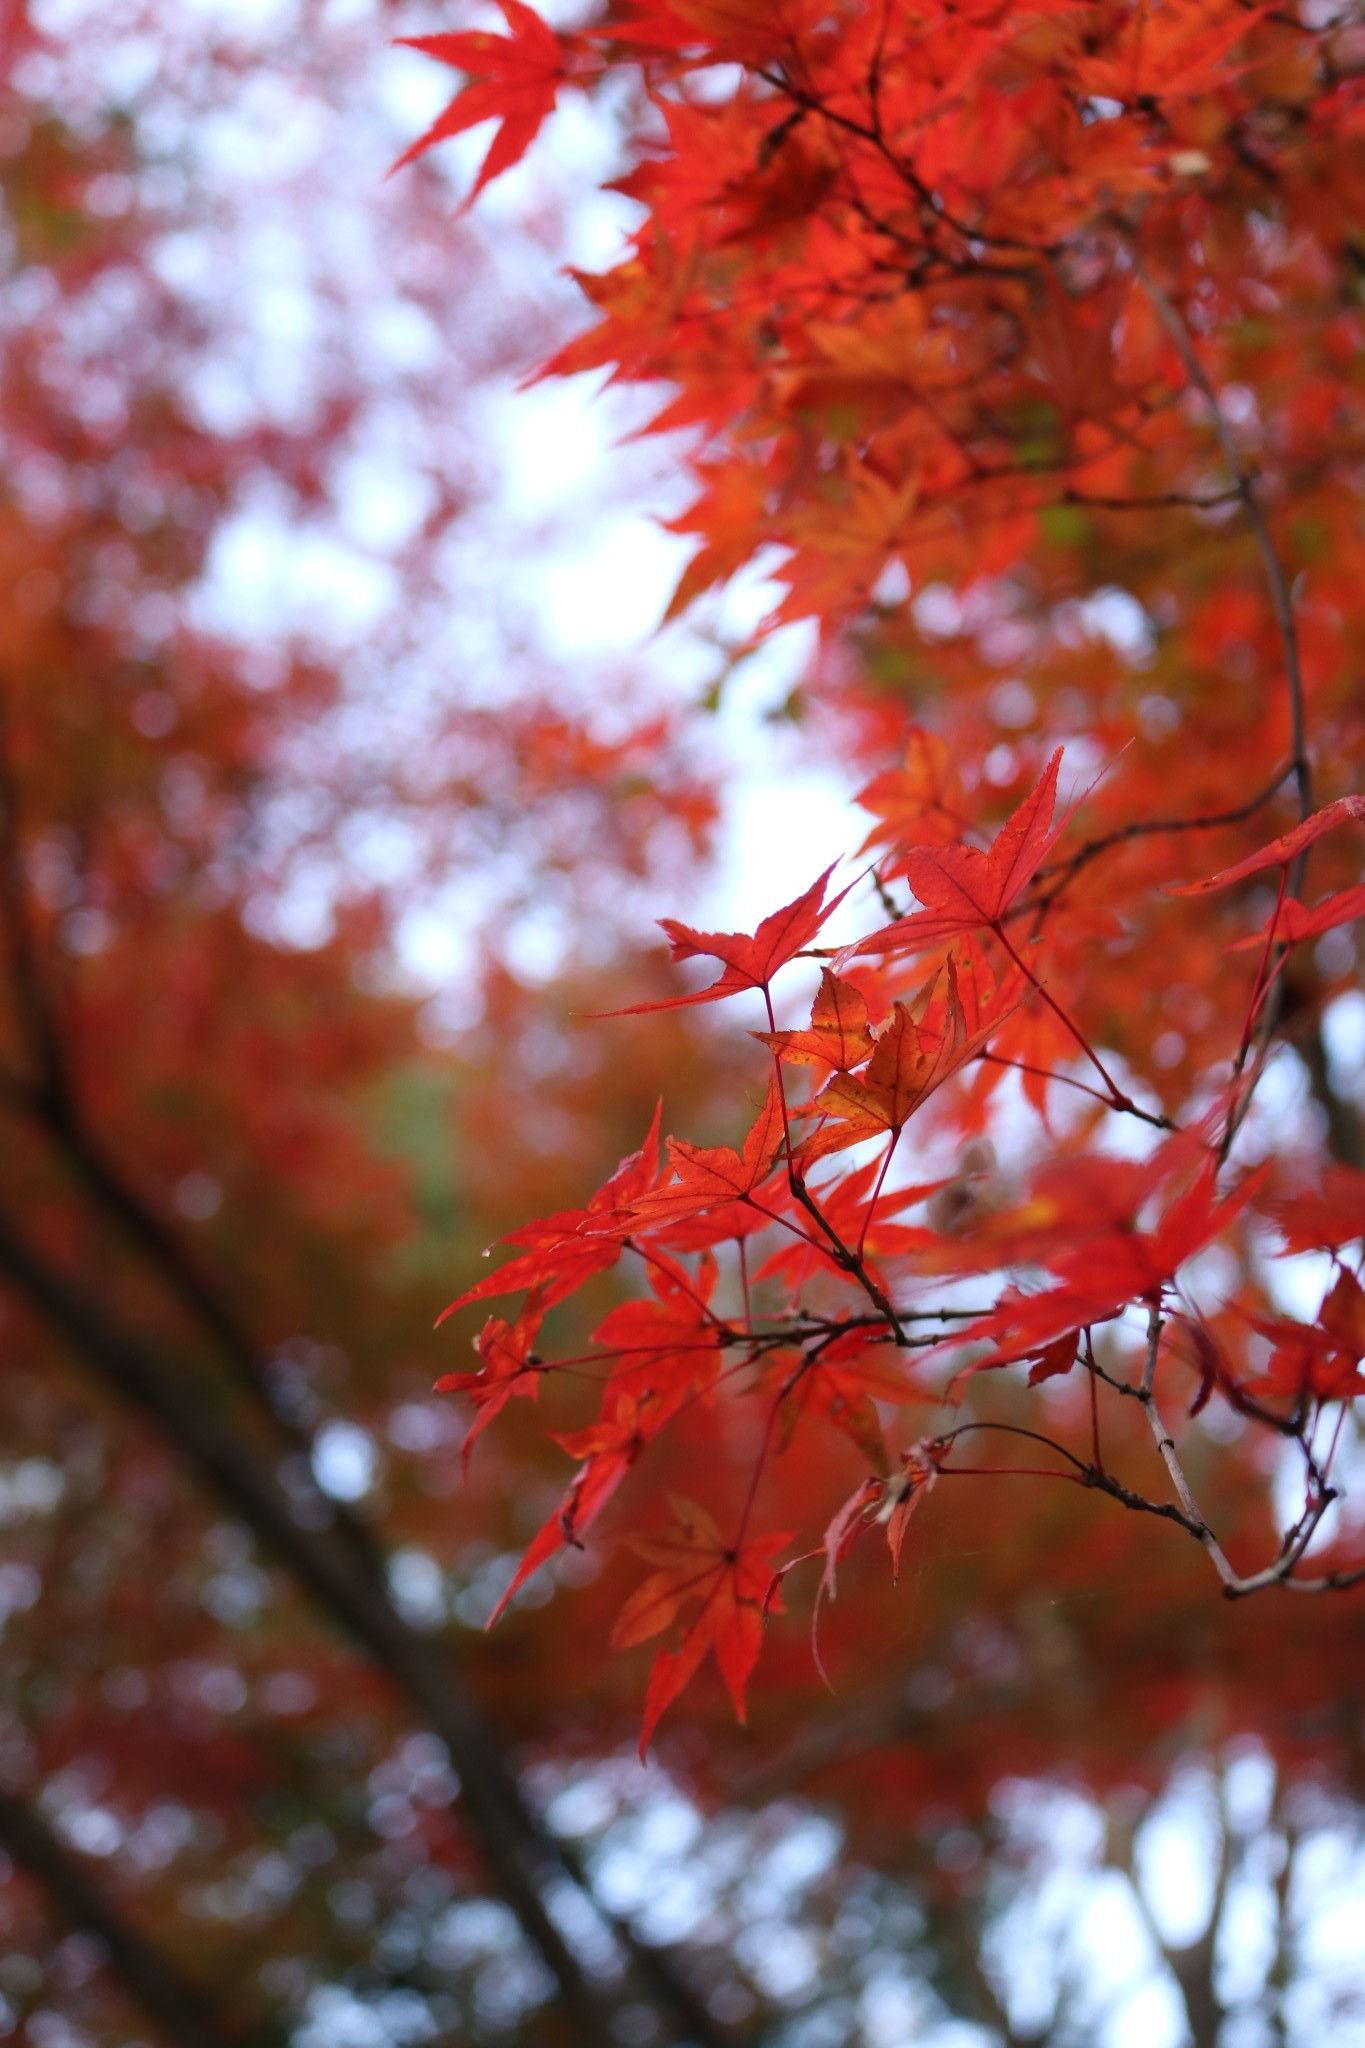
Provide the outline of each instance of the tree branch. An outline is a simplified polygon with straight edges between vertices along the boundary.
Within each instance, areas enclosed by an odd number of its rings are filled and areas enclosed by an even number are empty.
[[[1365,1569],[1332,1572],[1311,1580],[1292,1576],[1337,1493],[1324,1482],[1310,1451],[1297,1431],[1293,1432],[1308,1462],[1309,1496],[1302,1516],[1285,1535],[1278,1558],[1260,1571],[1244,1576],[1237,1573],[1208,1525],[1195,1498],[1157,1404],[1153,1387],[1162,1326],[1159,1299],[1149,1303],[1148,1337],[1141,1382],[1132,1391],[1142,1407],[1180,1503],[1186,1525],[1205,1550],[1221,1579],[1225,1598],[1238,1599],[1277,1584],[1297,1593],[1343,1590],[1365,1581]]]
[[[1244,465],[1226,417],[1194,347],[1184,321],[1171,299],[1145,266],[1132,243],[1136,271],[1180,359],[1192,386],[1202,396],[1259,550],[1282,647],[1289,700],[1292,754],[1291,767],[1297,786],[1301,820],[1307,818],[1313,809],[1312,772],[1307,750],[1305,701],[1296,624],[1289,585],[1250,473]],[[1291,893],[1298,895],[1302,856],[1290,884]]]
[[[249,2039],[252,2048],[283,2048],[288,2036],[283,2028],[257,2020],[248,2027],[223,2018],[221,2000],[195,1987],[161,1951],[127,1921],[29,1803],[14,1793],[0,1791],[0,1843],[18,1865],[42,1886],[67,1922],[95,1936],[102,1945],[110,1971],[175,2048],[238,2048]]]
[[[1336,1161],[1358,1171],[1365,1171],[1365,1129],[1359,1109],[1348,1097],[1340,1094],[1333,1085],[1319,1022],[1315,1017],[1306,1029],[1292,1028],[1285,1033],[1306,1070],[1312,1095],[1326,1115],[1328,1147]]]
[[[111,1389],[150,1420],[200,1480],[219,1495],[339,1628],[361,1646],[399,1689],[422,1722],[442,1739],[461,1780],[461,1812],[500,1890],[558,1982],[565,2009],[584,2048],[597,2048],[615,2034],[617,2019],[645,1993],[700,2048],[715,2048],[721,2038],[704,2006],[664,1957],[596,1903],[575,1855],[547,1833],[529,1807],[486,1720],[444,1647],[409,1626],[393,1606],[381,1577],[368,1569],[334,1524],[322,1531],[299,1526],[284,1490],[228,1414],[205,1399],[205,1390],[142,1338],[121,1326],[101,1303],[97,1310],[0,1212],[0,1268]],[[634,1965],[635,1981],[618,1987],[591,1980],[548,1911],[546,1897],[566,1881],[579,1891]]]
[[[1206,406],[1261,557],[1272,608],[1281,641],[1289,703],[1291,738],[1291,769],[1296,781],[1300,819],[1306,821],[1313,809],[1312,771],[1307,748],[1305,695],[1291,590],[1251,475],[1242,462],[1232,431],[1178,309],[1143,264],[1133,244],[1135,269],[1183,365],[1192,388],[1198,391]],[[1250,1078],[1230,1106],[1221,1152],[1224,1159],[1246,1115],[1265,1064],[1265,1055],[1282,1013],[1284,993],[1282,980],[1266,1000],[1257,1032],[1257,1049]],[[1309,850],[1305,848],[1294,860],[1286,875],[1288,894],[1300,897]],[[1271,978],[1289,950],[1280,944],[1270,965]],[[1236,1068],[1240,1076],[1245,1056],[1245,1047]]]

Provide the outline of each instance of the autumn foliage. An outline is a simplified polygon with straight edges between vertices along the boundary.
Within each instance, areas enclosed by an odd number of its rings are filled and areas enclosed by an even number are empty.
[[[1129,2040],[1314,2048],[1358,2033],[1365,1338],[1362,1006],[1365,29],[1333,0],[922,5],[916,0],[597,0],[0,3],[0,1654],[0,2032],[38,2048],[406,2048],[805,2048]],[[546,562],[636,602],[627,522],[645,475],[680,570],[651,644],[558,645]],[[749,768],[795,776],[759,914],[717,908]],[[629,439],[556,501],[600,387]]]
[[[675,962],[720,965],[709,983],[627,1006],[630,1015],[729,1000],[771,1057],[761,1103],[737,1149],[653,1133],[588,1202],[513,1231],[514,1255],[451,1305],[524,1292],[515,1323],[493,1315],[475,1342],[480,1367],[441,1382],[476,1404],[478,1433],[508,1401],[587,1374],[602,1382],[598,1417],[555,1435],[576,1469],[512,1586],[612,1508],[617,1531],[657,1570],[629,1591],[612,1639],[621,1649],[659,1636],[641,1741],[712,1650],[740,1714],[763,1628],[802,1562],[832,1597],[837,1563],[878,1522],[900,1557],[908,1513],[937,1480],[1025,1472],[1177,1524],[1211,1559],[1210,1592],[1340,1591],[1365,1579],[1335,1479],[1365,1350],[1365,1303],[1353,1258],[1365,1202],[1357,1121],[1334,1096],[1318,1028],[1350,965],[1348,927],[1360,915],[1361,698],[1350,655],[1361,408],[1357,241],[1365,48],[1348,18],[1192,0],[1156,6],[707,5],[645,0],[561,32],[508,0],[505,34],[432,35],[416,45],[470,79],[416,150],[481,119],[501,122],[473,190],[520,158],[561,93],[630,81],[638,161],[620,182],[642,218],[618,263],[580,281],[598,316],[547,367],[665,388],[652,428],[680,432],[695,494],[674,527],[698,543],[672,600],[675,613],[761,556],[779,595],[759,634],[810,617],[821,635],[808,693],[848,751],[875,754],[908,708],[905,766],[875,773],[859,797],[875,821],[831,897],[829,872],[746,935],[663,921]],[[1186,1475],[1184,1443],[1209,1408],[1295,1469],[1299,1509],[1266,1550],[1229,1556]],[[731,1407],[753,1414],[751,1454],[669,1518],[627,1479],[693,1414],[722,1437]],[[541,1319],[622,1259],[648,1292],[613,1309],[564,1364]],[[1295,1045],[1326,1115],[1286,1137],[1257,1091]],[[1146,1460],[1106,1449],[1114,1412],[1134,1407],[1151,1427]],[[1286,1314],[1276,1262],[1292,1253],[1319,1304]],[[1022,1367],[1035,1397],[997,1411],[991,1376]],[[784,1484],[799,1439],[827,1480]],[[850,1495],[840,1433],[865,1467]]]

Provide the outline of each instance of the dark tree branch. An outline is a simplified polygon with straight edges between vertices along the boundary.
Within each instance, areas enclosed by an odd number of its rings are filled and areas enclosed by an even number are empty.
[[[185,1399],[183,1379],[126,1332],[99,1343],[101,1323],[83,1299],[0,1219],[0,1262],[67,1337],[175,1441],[200,1477],[216,1488],[343,1629],[361,1643],[396,1681],[419,1716],[441,1735],[462,1778],[464,1816],[527,1934],[540,1950],[591,2040],[616,2008],[613,1996],[589,1984],[544,1906],[546,1888],[566,1878],[592,1899],[578,1862],[539,1828],[494,1737],[444,1654],[403,1621],[388,1596],[385,1554],[371,1533],[343,1504],[327,1501],[330,1528],[321,1535],[300,1529],[280,1488],[265,1473],[252,1443],[228,1437],[228,1418],[217,1414],[208,1430],[202,1400]],[[55,1002],[43,975],[23,868],[17,792],[0,704],[0,901],[20,1035],[34,1077],[4,1086],[11,1105],[44,1132],[79,1185],[149,1263],[178,1304],[203,1330],[281,1449],[309,1455],[312,1437],[280,1414],[267,1392],[261,1356],[244,1321],[178,1233],[109,1156],[82,1114]],[[591,1901],[633,1963],[640,1986],[700,2044],[719,2039],[704,2007],[663,1957]]]
[[[1355,1104],[1336,1090],[1331,1077],[1319,1022],[1315,1018],[1307,1028],[1295,1028],[1289,1040],[1306,1070],[1312,1095],[1326,1115],[1328,1147],[1336,1161],[1358,1171],[1365,1171],[1365,1125]]]
[[[1290,586],[1251,474],[1242,459],[1230,426],[1178,308],[1142,263],[1134,248],[1135,267],[1158,316],[1180,358],[1190,385],[1203,399],[1260,554],[1273,613],[1281,641],[1288,697],[1292,755],[1291,766],[1297,788],[1300,819],[1306,821],[1313,809],[1312,769],[1308,751],[1305,697],[1296,623]],[[1230,1107],[1220,1157],[1225,1158],[1246,1115],[1283,1010],[1284,982],[1276,982],[1265,1002],[1257,1029],[1255,1054],[1250,1075]],[[1300,896],[1308,857],[1307,847],[1292,861],[1285,879],[1289,895]],[[1268,968],[1272,979],[1289,948],[1277,944]],[[1244,1044],[1237,1061],[1237,1074],[1241,1074],[1250,1047]]]
[[[109,1970],[174,2048],[267,2048],[283,2048],[288,2036],[281,2027],[257,2022],[250,2027],[224,2019],[221,2003],[192,1984],[166,1955],[127,1920],[27,1801],[12,1793],[0,1791],[0,1845],[48,1893],[64,1920],[96,1937],[104,1949]]]
[[[495,1736],[444,1646],[408,1626],[393,1606],[381,1577],[369,1569],[334,1523],[322,1530],[301,1527],[280,1484],[226,1411],[206,1398],[204,1386],[93,1302],[30,1244],[10,1219],[0,1213],[0,1269],[118,1397],[134,1406],[170,1442],[197,1479],[217,1493],[337,1626],[371,1656],[423,1722],[443,1740],[461,1781],[461,1812],[494,1880],[558,1982],[566,2013],[583,2048],[599,2048],[616,2033],[616,2021],[645,1994],[679,2038],[711,2048],[722,2039],[703,2004],[664,1957],[596,1904],[576,1857],[547,1833],[527,1803]],[[555,1923],[545,1901],[566,1882],[578,1890],[629,1958],[634,1980],[611,1986],[591,1979]]]
[[[1289,582],[1269,528],[1252,476],[1243,462],[1223,409],[1194,347],[1188,329],[1174,303],[1134,252],[1137,273],[1180,359],[1190,383],[1204,401],[1261,558],[1283,654],[1289,703],[1292,753],[1291,765],[1297,786],[1301,819],[1307,819],[1313,808],[1312,773],[1307,747],[1305,700],[1297,631]],[[1290,893],[1299,893],[1303,855],[1294,867]]]

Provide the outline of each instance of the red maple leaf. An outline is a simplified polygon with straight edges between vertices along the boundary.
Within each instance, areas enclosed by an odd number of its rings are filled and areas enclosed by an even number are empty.
[[[649,1397],[651,1426],[656,1429],[696,1391],[710,1386],[718,1373],[724,1326],[708,1305],[718,1275],[715,1261],[707,1254],[695,1282],[654,1269],[649,1276],[654,1298],[639,1298],[616,1305],[594,1332],[593,1341],[610,1355],[613,1394],[628,1380],[631,1393],[642,1404]]]
[[[1358,1368],[1365,1351],[1365,1292],[1355,1274],[1344,1267],[1323,1299],[1315,1325],[1306,1325],[1287,1318],[1251,1316],[1248,1320],[1275,1345],[1264,1373],[1247,1384],[1250,1390],[1302,1400],[1351,1400],[1365,1394],[1365,1380]]]
[[[661,1568],[644,1581],[626,1601],[613,1631],[612,1646],[619,1649],[650,1639],[668,1627],[685,1607],[700,1606],[683,1628],[676,1649],[661,1648],[652,1666],[640,1743],[643,1758],[660,1716],[690,1681],[712,1650],[740,1721],[745,1719],[745,1689],[760,1652],[765,1606],[773,1581],[768,1561],[790,1541],[790,1531],[726,1541],[708,1511],[684,1499],[673,1500],[677,1529],[634,1540],[632,1547]]]
[[[478,1372],[446,1374],[436,1381],[434,1391],[463,1393],[475,1404],[477,1414],[463,1445],[462,1457],[466,1462],[476,1439],[512,1397],[538,1398],[540,1376],[545,1369],[530,1350],[543,1318],[544,1303],[538,1293],[532,1291],[513,1324],[490,1315],[472,1346],[482,1362]]]
[[[585,1429],[570,1433],[551,1433],[552,1439],[571,1455],[584,1461],[573,1477],[560,1504],[544,1522],[521,1559],[513,1577],[486,1624],[491,1628],[520,1588],[537,1569],[566,1546],[580,1547],[584,1536],[658,1426],[658,1418],[647,1428],[641,1411],[645,1404],[628,1392],[617,1392],[610,1403],[610,1413]]]
[[[555,105],[558,89],[571,78],[568,48],[534,10],[519,0],[498,0],[510,32],[506,37],[479,31],[397,39],[402,46],[415,49],[467,74],[469,81],[436,120],[399,158],[392,169],[397,171],[441,141],[495,118],[500,122],[465,204],[467,208],[489,182],[520,160]]]
[[[785,1122],[781,1093],[775,1076],[770,1080],[765,1101],[740,1153],[726,1146],[705,1148],[669,1137],[668,1154],[677,1179],[642,1196],[634,1206],[632,1221],[640,1226],[680,1221],[700,1212],[746,1198],[767,1178],[785,1143]]]
[[[774,1351],[764,1359],[755,1385],[776,1390],[780,1397],[779,1444],[785,1449],[806,1417],[822,1417],[847,1434],[877,1470],[885,1471],[885,1451],[881,1424],[874,1402],[891,1406],[932,1405],[936,1397],[910,1379],[904,1354],[879,1339],[879,1333],[855,1325],[801,1364],[797,1353]]]
[[[1288,866],[1315,841],[1337,825],[1348,820],[1365,820],[1365,794],[1351,794],[1335,800],[1259,851],[1199,882],[1169,888],[1167,893],[1179,896],[1198,895],[1230,886],[1250,875],[1275,866]]]
[[[1286,1241],[1286,1251],[1291,1254],[1312,1250],[1335,1250],[1365,1235],[1365,1174],[1344,1166],[1331,1165],[1325,1171],[1321,1189],[1303,1188],[1271,1205],[1271,1212]]]
[[[710,1003],[746,990],[767,990],[776,972],[809,944],[847,893],[846,889],[825,905],[823,893],[836,863],[832,863],[811,887],[792,902],[762,920],[753,935],[730,933],[702,933],[668,918],[659,922],[669,937],[675,962],[700,956],[721,960],[724,970],[719,979],[704,990],[630,1006],[610,1015],[633,1015]]]
[[[1007,821],[988,850],[964,846],[916,847],[900,865],[900,872],[924,908],[882,928],[856,945],[855,953],[894,954],[922,950],[979,929],[999,929],[1005,915],[1037,871],[1065,827],[1076,805],[1054,824],[1056,786],[1063,750],[1056,750],[1038,783]]]
[[[1284,897],[1264,928],[1236,942],[1235,951],[1264,945],[1268,937],[1291,946],[1344,924],[1365,917],[1365,884],[1358,885],[1332,894],[1310,909],[1293,897]]]
[[[1073,1204],[1059,1198],[1048,1203],[1048,1223],[1034,1238],[1030,1258],[1047,1266],[1061,1284],[1042,1293],[1006,1292],[990,1315],[962,1330],[953,1342],[986,1339],[998,1348],[966,1369],[974,1372],[1048,1354],[1050,1346],[1079,1329],[1110,1320],[1129,1304],[1156,1299],[1188,1259],[1222,1233],[1266,1178],[1263,1169],[1248,1175],[1233,1193],[1218,1195],[1216,1163],[1209,1161],[1186,1190],[1171,1202],[1151,1232],[1137,1230],[1129,1213],[1110,1213],[1099,1230],[1073,1219],[1084,1218],[1085,1189],[1093,1183],[1084,1173],[1074,1175]],[[1121,1162],[1087,1162],[1116,1170]],[[1133,1185],[1140,1186],[1139,1169],[1132,1174]],[[991,1263],[1000,1263],[998,1245]]]
[[[942,1179],[875,1194],[883,1174],[884,1159],[876,1157],[812,1191],[827,1222],[845,1244],[860,1243],[869,1259],[901,1255],[935,1246],[939,1239],[930,1231],[890,1220],[952,1184]],[[795,1296],[815,1271],[846,1277],[846,1271],[830,1256],[830,1240],[801,1231],[785,1238],[753,1275],[754,1282],[780,1277]],[[798,1199],[785,1190],[773,1203],[773,1209],[800,1224],[807,1216]]]
[[[569,1295],[594,1274],[612,1267],[619,1259],[631,1227],[632,1210],[656,1179],[661,1105],[656,1108],[648,1137],[639,1151],[628,1156],[582,1209],[558,1212],[514,1230],[502,1241],[528,1248],[452,1301],[437,1319],[437,1327],[460,1308],[476,1300],[532,1287],[539,1289],[543,1307],[549,1307]]]

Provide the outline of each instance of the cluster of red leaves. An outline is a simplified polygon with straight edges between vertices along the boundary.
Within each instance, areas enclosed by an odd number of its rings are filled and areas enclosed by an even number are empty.
[[[1314,1160],[1289,1210],[1282,1179],[1234,1153],[1281,1022],[1331,988],[1309,947],[1362,914],[1359,870],[1305,901],[1308,853],[1365,813],[1339,779],[1363,737],[1347,662],[1365,413],[1361,318],[1341,265],[1365,194],[1365,51],[1355,24],[1219,0],[1039,0],[1025,8],[915,0],[636,0],[561,35],[507,0],[508,37],[448,36],[424,44],[472,80],[418,148],[483,118],[502,122],[478,183],[515,160],[567,84],[587,90],[627,73],[640,95],[639,160],[620,184],[644,216],[622,260],[582,283],[599,317],[550,367],[670,387],[656,427],[694,430],[695,503],[674,524],[699,544],[672,600],[676,611],[765,551],[784,593],[771,621],[815,618],[827,652],[848,631],[907,671],[917,709],[903,768],[878,772],[863,791],[881,917],[830,947],[829,873],[748,936],[665,925],[676,961],[715,960],[718,979],[636,1012],[750,999],[773,1073],[742,1148],[647,1143],[589,1203],[515,1232],[513,1260],[460,1299],[534,1290],[516,1329],[494,1318],[480,1340],[484,1372],[457,1378],[487,1416],[555,1371],[530,1349],[541,1313],[630,1254],[647,1273],[649,1342],[606,1319],[593,1356],[607,1383],[598,1424],[561,1438],[579,1468],[524,1568],[581,1535],[667,1423],[748,1390],[767,1408],[759,1449],[730,1522],[686,1508],[664,1572],[631,1602],[623,1642],[678,1623],[678,1647],[660,1652],[644,1734],[711,1646],[738,1696],[764,1606],[750,1528],[775,1462],[799,1432],[833,1427],[873,1470],[823,1528],[824,1587],[862,1527],[884,1519],[896,1553],[909,1515],[975,1421],[888,1447],[895,1412],[1024,1363],[1032,1384],[1087,1374],[1093,1434],[1081,1456],[1039,1431],[1049,1471],[1208,1537],[1155,1406],[1173,1370],[1193,1367],[1192,1412],[1214,1396],[1303,1456],[1306,1508],[1273,1567],[1227,1589],[1291,1580],[1330,1502],[1335,1412],[1359,1391],[1361,1175]],[[1146,618],[1184,629],[1146,704],[1122,716],[1121,664],[1075,616],[1076,598],[1126,585],[1150,594]],[[1031,1172],[991,1184],[944,1147],[986,1131],[1011,1068],[1037,1121]],[[1100,1443],[1099,1394],[1141,1402],[1181,1504],[1108,1471]],[[1056,809],[1062,738],[1079,730],[1105,760],[1140,739],[1096,801],[1093,837],[1071,844]],[[1330,1252],[1334,1271],[1312,1322],[1279,1314],[1262,1255],[1277,1225],[1287,1250]],[[1293,499],[1329,566],[1313,602],[1285,572],[1264,506]],[[1181,893],[1171,847],[1231,825],[1265,844]],[[992,667],[1004,660],[1047,680],[1049,709],[991,719]],[[821,969],[808,1026],[778,1020],[773,979],[802,958]],[[1259,818],[1293,776],[1300,823],[1274,840]],[[1239,1276],[1214,1303],[1194,1264],[1216,1247]],[[1311,753],[1335,780],[1334,801],[1314,807]],[[892,721],[864,696],[859,714],[880,744]],[[1026,744],[996,746],[1000,725],[1036,724]],[[913,1123],[923,1170],[902,1178]],[[1017,796],[998,830],[992,788]],[[1258,688],[1220,687],[1232,661]]]
[[[701,544],[674,598],[678,608],[774,544],[785,550],[783,615],[836,623],[860,609],[889,561],[902,560],[915,580],[957,581],[1017,558],[1042,507],[1206,492],[1190,475],[1187,425],[1176,402],[1184,380],[1143,279],[1144,262],[1192,233],[1221,201],[1241,247],[1219,249],[1224,269],[1255,281],[1267,273],[1265,239],[1244,215],[1247,184],[1277,185],[1288,242],[1298,227],[1334,244],[1353,233],[1362,193],[1359,36],[1345,13],[1319,28],[1238,0],[1169,0],[1156,10],[1124,0],[1038,0],[1019,8],[920,0],[641,1],[556,35],[521,0],[504,0],[509,33],[431,36],[416,45],[466,73],[470,81],[410,154],[479,121],[501,120],[475,189],[519,157],[566,85],[589,91],[626,71],[646,93],[653,123],[642,160],[618,185],[647,210],[629,255],[605,275],[579,279],[601,318],[551,366],[562,371],[610,366],[614,377],[675,388],[655,424],[703,428],[712,439],[696,465],[701,495],[676,524]],[[1330,407],[1311,427],[1317,453],[1345,423]],[[739,67],[734,90],[717,90],[718,67]]]
[[[505,1599],[565,1544],[578,1544],[638,1459],[683,1410],[743,1387],[767,1404],[763,1444],[728,1534],[709,1508],[680,1504],[675,1529],[632,1541],[659,1570],[629,1598],[614,1639],[623,1648],[682,1620],[677,1646],[657,1653],[642,1740],[712,1648],[739,1709],[777,1580],[765,1562],[791,1539],[750,1530],[763,1478],[798,1429],[836,1426],[875,1467],[825,1530],[823,1591],[862,1526],[883,1520],[897,1561],[910,1512],[951,1457],[954,1429],[890,1455],[882,1433],[887,1413],[933,1398],[931,1371],[947,1353],[960,1375],[1029,1361],[1031,1385],[1084,1365],[1098,1377],[1097,1334],[1134,1308],[1159,1312],[1211,1361],[1207,1371],[1239,1410],[1292,1430],[1308,1410],[1364,1392],[1365,1295],[1344,1265],[1314,1323],[1250,1315],[1246,1327],[1275,1346],[1264,1372],[1240,1371],[1181,1288],[1181,1271],[1210,1244],[1227,1238],[1267,1183],[1262,1170],[1221,1185],[1220,1156],[1240,1092],[1232,1083],[1200,1120],[1161,1138],[1141,1160],[1075,1146],[1035,1169],[1027,1194],[963,1231],[910,1226],[895,1219],[939,1194],[943,1182],[887,1186],[901,1136],[927,1100],[1047,998],[1042,945],[1017,946],[1007,927],[1066,821],[1053,822],[1058,756],[989,847],[897,844],[894,858],[926,907],[838,950],[838,959],[880,963],[853,982],[823,964],[807,1028],[777,1029],[772,986],[782,968],[831,951],[811,945],[842,897],[826,901],[828,873],[748,936],[665,925],[676,957],[722,961],[721,982],[638,1008],[673,1008],[755,991],[766,1006],[772,1071],[764,1100],[739,1151],[669,1138],[661,1161],[658,1126],[583,1208],[555,1214],[511,1233],[517,1255],[456,1299],[446,1314],[493,1295],[528,1290],[515,1324],[491,1316],[476,1342],[481,1368],[439,1382],[477,1405],[471,1442],[512,1396],[536,1397],[550,1366],[533,1349],[545,1311],[630,1253],[641,1265],[651,1293],[615,1306],[595,1332],[590,1356],[560,1363],[606,1375],[597,1422],[555,1438],[578,1464],[561,1503],[532,1542]],[[1344,1245],[1365,1226],[1365,1178],[1339,1171],[1317,1228],[1300,1218],[1290,1245]],[[1309,840],[1365,810],[1355,799],[1332,805],[1237,868],[1286,867]],[[944,1282],[1024,1274],[1030,1284],[1004,1284],[988,1313],[927,1304]],[[898,994],[904,954],[936,948],[941,964],[907,1000]],[[745,1255],[730,1314],[717,1307],[718,1257],[727,1246]],[[1111,1087],[1108,1111],[1166,1124]],[[832,1176],[814,1170],[858,1145],[876,1149]],[[791,1068],[816,1080],[805,1100],[788,1095]]]

